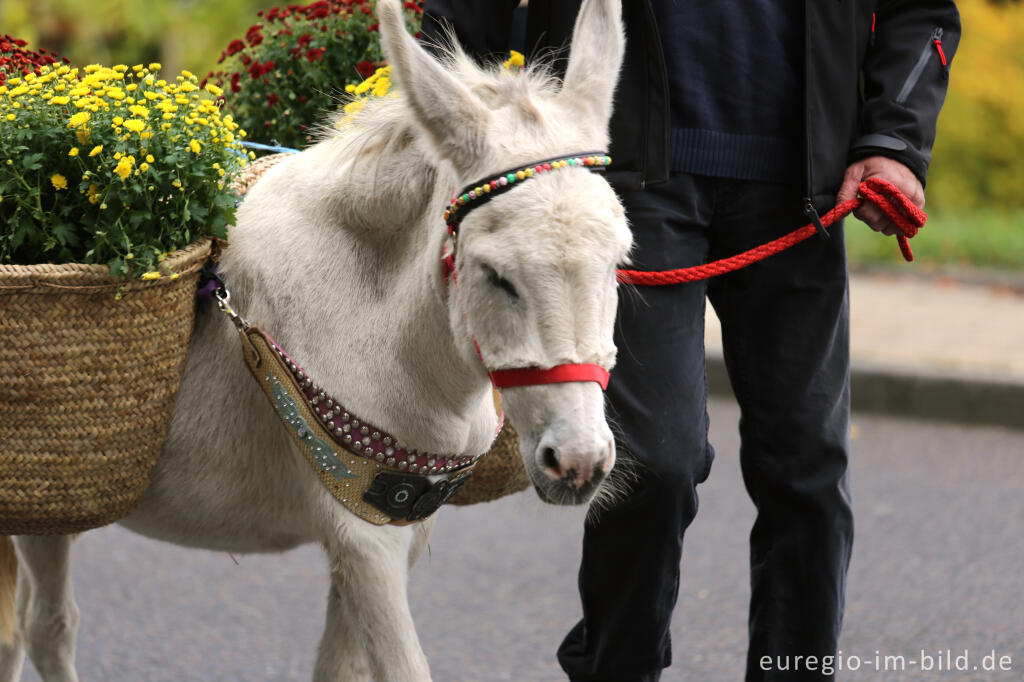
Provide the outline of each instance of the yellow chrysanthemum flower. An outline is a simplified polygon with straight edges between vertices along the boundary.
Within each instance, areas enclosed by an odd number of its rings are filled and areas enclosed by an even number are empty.
[[[132,171],[132,163],[128,157],[122,157],[115,168],[115,173],[120,177],[122,181],[128,178]]]
[[[201,151],[201,143],[195,139],[192,139],[189,144],[189,149],[194,153],[198,155]]]
[[[97,145],[90,151],[89,156],[92,157],[96,156],[101,153],[103,149],[103,145]]]
[[[66,178],[58,173],[51,176],[51,182],[53,186],[56,190],[66,190],[68,186]]]
[[[145,280],[153,280],[158,279],[162,276],[159,272],[153,271],[148,272],[144,273],[140,276],[140,279]]]
[[[130,131],[137,133],[141,133],[146,127],[146,123],[144,121],[137,119],[131,119],[124,122],[124,127]]]
[[[90,203],[94,205],[99,202],[99,188],[91,183],[87,191],[87,197]]]
[[[512,50],[508,59],[503,63],[503,67],[507,70],[524,68],[525,63],[524,55],[514,50]]]
[[[91,119],[91,115],[87,110],[73,115],[69,118],[68,127],[76,128],[84,125]]]
[[[70,157],[77,157],[79,154],[79,149],[76,147],[72,147],[69,152],[68,155]]]

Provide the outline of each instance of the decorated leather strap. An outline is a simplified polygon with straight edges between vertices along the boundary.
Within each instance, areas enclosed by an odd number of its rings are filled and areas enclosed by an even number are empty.
[[[406,525],[426,519],[452,497],[471,475],[473,464],[449,474],[437,474],[442,477],[432,482],[427,476],[405,473],[393,467],[356,454],[340,446],[317,418],[291,371],[274,348],[274,343],[267,334],[254,325],[239,329],[246,363],[297,446],[322,482],[347,509],[361,518],[376,525]]]

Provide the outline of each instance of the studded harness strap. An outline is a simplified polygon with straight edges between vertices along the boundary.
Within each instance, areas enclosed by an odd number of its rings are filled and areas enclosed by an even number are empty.
[[[323,484],[350,512],[375,525],[407,525],[429,517],[465,484],[483,453],[473,456],[422,453],[403,444],[387,432],[354,415],[315,384],[310,376],[265,331],[250,325],[230,307],[230,294],[214,268],[208,268],[199,295],[215,297],[221,310],[229,316],[239,332],[245,362],[298,447]],[[586,154],[552,159],[502,173],[493,180],[469,188],[454,198],[444,216],[450,234],[442,257],[446,275],[456,282],[454,254],[459,224],[469,211],[525,180],[550,171],[573,167],[601,170],[612,161],[605,154]],[[606,389],[609,371],[597,364],[565,364],[550,368],[531,367],[494,370],[486,368],[495,388],[593,380]]]
[[[418,452],[403,445],[397,439],[376,427],[355,417],[323,392],[293,360],[261,329],[251,327],[240,330],[247,365],[269,398],[293,439],[322,482],[345,507],[361,518],[376,525],[403,525],[427,518],[456,493],[468,478],[479,457],[444,456]],[[440,476],[434,482],[427,477]]]

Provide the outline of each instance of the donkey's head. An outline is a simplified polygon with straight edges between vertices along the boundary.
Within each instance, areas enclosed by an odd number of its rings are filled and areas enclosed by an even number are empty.
[[[605,179],[574,162],[543,165],[527,180],[511,177],[513,184],[477,206],[465,205],[458,229],[455,263],[459,290],[451,292],[451,324],[458,338],[466,339],[466,353],[476,357],[471,340],[475,335],[488,369],[531,368],[546,369],[562,365],[596,365],[607,370],[615,363],[613,328],[617,305],[616,265],[625,259],[632,241],[622,207]],[[613,93],[623,53],[620,0],[585,0],[576,25],[564,84],[558,82],[540,68],[514,73],[497,68],[481,69],[456,49],[444,66],[432,58],[405,32],[397,1],[380,0],[379,7],[384,48],[403,93],[438,156],[450,162],[461,186],[484,187],[507,169],[530,168],[552,157],[570,157],[606,149]],[[582,503],[597,489],[615,462],[614,439],[605,419],[602,387],[592,380],[509,387],[503,391],[505,409],[519,432],[525,467],[541,497],[552,503]]]

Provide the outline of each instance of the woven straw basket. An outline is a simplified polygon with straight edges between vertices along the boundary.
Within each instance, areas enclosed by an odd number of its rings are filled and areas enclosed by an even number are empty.
[[[517,433],[510,423],[507,421],[490,449],[474,468],[471,478],[447,504],[462,506],[492,501],[526,489],[531,485],[523,466],[519,450],[519,441]]]
[[[523,490],[531,485],[523,466],[518,447],[519,443],[515,429],[507,421],[488,454],[475,466],[470,479],[448,503],[461,506],[491,501]],[[262,157],[249,166],[234,183],[233,188],[243,195],[248,192],[265,173],[282,161],[288,158],[289,154],[276,154]]]
[[[114,298],[120,283],[109,276],[106,266],[72,264],[15,266],[0,265],[0,534],[68,534],[111,523],[131,513],[147,488],[164,439],[185,365],[194,321],[195,294],[200,270],[212,251],[207,238],[166,258],[165,266],[180,277],[128,282],[121,301]]]

